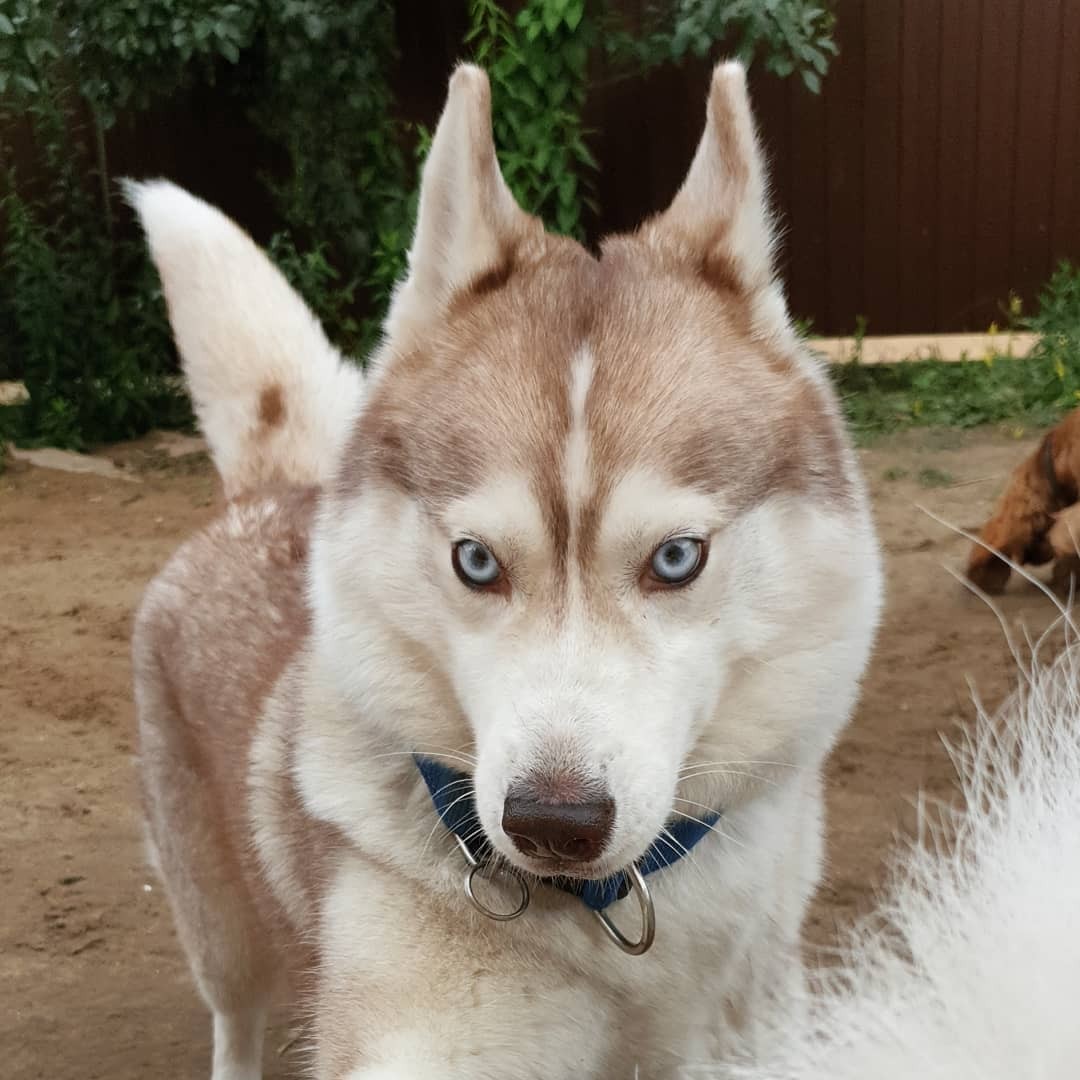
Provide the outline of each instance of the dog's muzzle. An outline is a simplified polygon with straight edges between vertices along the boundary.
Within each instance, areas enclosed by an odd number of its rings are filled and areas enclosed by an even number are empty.
[[[594,914],[610,939],[630,955],[641,955],[649,950],[655,937],[655,908],[645,877],[679,861],[710,832],[720,815],[712,812],[702,819],[682,819],[668,823],[662,835],[635,864],[604,879],[595,880],[554,877],[543,880],[551,887],[578,897]],[[463,890],[470,903],[484,915],[497,921],[509,921],[524,915],[532,896],[527,882],[515,868],[498,859],[491,844],[481,828],[471,787],[471,778],[429,757],[413,756],[442,824],[454,835],[467,864]],[[517,820],[545,818],[544,825],[527,824],[525,828],[546,835],[545,845],[585,851],[580,840],[601,850],[608,838],[614,817],[614,805],[608,807],[602,802],[581,805],[592,807],[575,815],[563,815],[555,829],[548,814],[522,813],[516,806]],[[625,936],[610,918],[607,909],[632,893],[637,897],[641,918],[641,931],[636,941]],[[516,906],[504,912],[490,907],[477,895],[477,881],[511,881],[520,894]],[[506,810],[504,806],[504,830],[513,835],[506,827]],[[515,820],[515,812],[510,812],[511,826]]]

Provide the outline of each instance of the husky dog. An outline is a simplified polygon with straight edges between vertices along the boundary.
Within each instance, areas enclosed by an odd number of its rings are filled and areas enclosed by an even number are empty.
[[[1075,1006],[1080,996],[1080,649],[1070,620],[1072,643],[1052,665],[1030,671],[1017,695],[995,716],[982,716],[973,734],[954,755],[961,779],[966,810],[923,808],[920,842],[898,857],[892,885],[873,917],[852,931],[839,966],[831,969],[825,982],[763,1040],[767,1050],[755,1067],[702,1071],[701,1080],[1006,1080],[1072,1080],[1077,1074],[1080,1044]]]
[[[763,174],[741,67],[726,63],[713,74],[705,131],[685,181],[668,210],[593,255],[517,207],[495,161],[487,77],[473,66],[457,68],[424,170],[415,241],[367,377],[343,362],[311,315],[249,239],[216,211],[165,182],[131,187],[159,272],[196,409],[229,498],[222,517],[181,548],[148,589],[136,621],[134,654],[141,768],[150,841],[198,987],[214,1015],[214,1080],[258,1078],[266,1009],[287,995],[308,1013],[314,1075],[372,1080],[673,1079],[752,1041],[756,1020],[798,974],[797,934],[821,865],[822,762],[852,709],[878,617],[880,562],[862,485],[826,377],[793,330],[772,268]]]

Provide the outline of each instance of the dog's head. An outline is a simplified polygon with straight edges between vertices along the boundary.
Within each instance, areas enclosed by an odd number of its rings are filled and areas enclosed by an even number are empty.
[[[712,79],[706,129],[685,182],[669,209],[629,236],[608,240],[597,259],[568,238],[550,235],[515,204],[495,161],[487,77],[471,66],[456,71],[425,169],[408,277],[396,293],[363,412],[324,504],[313,552],[316,647],[347,701],[400,748],[457,762],[471,758],[479,822],[498,851],[527,871],[597,877],[638,859],[671,819],[731,808],[787,776],[783,767],[815,768],[850,710],[872,637],[878,602],[877,554],[854,467],[826,380],[793,334],[772,269],[763,177],[741,67],[723,64]]]

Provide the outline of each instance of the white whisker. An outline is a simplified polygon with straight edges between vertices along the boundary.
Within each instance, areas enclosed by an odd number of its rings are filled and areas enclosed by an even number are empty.
[[[739,847],[745,849],[746,845],[731,834],[722,829],[719,822],[711,825],[694,816],[674,808],[672,812],[691,821],[695,822],[710,831],[735,844]]]
[[[445,809],[442,814],[435,814],[436,820],[423,845],[417,859],[418,864],[421,862],[426,854],[428,847],[439,826],[442,825],[451,832],[445,822],[445,818],[454,807],[463,801],[471,797],[472,791],[470,786],[470,789],[452,801]]]
[[[715,808],[702,803],[680,797],[675,797],[673,801],[678,802],[697,807],[711,814],[716,814],[717,812]]]
[[[661,832],[657,837],[657,841],[662,841],[675,852],[677,857],[686,859],[687,861],[700,876],[703,882],[708,883],[708,877],[690,850],[677,839],[666,827],[662,827]]]

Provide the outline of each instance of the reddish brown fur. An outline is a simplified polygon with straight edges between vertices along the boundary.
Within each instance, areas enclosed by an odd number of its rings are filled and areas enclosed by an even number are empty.
[[[1077,558],[1080,547],[1080,503],[1076,503],[1055,515],[1055,520],[1048,533],[1046,539],[1054,558],[1061,560]]]
[[[974,545],[969,556],[967,574],[971,581],[987,592],[1000,592],[1010,577],[1010,567],[997,556],[996,552],[1016,563],[1044,563],[1065,553],[1068,542],[1066,533],[1059,529],[1053,541],[1048,539],[1057,513],[1076,500],[1080,483],[1080,408],[1069,413],[1044,439],[1036,450],[1017,466],[993,516],[980,531],[981,544]],[[1050,441],[1053,479],[1047,474],[1046,439]]]
[[[309,623],[303,588],[303,568],[316,500],[315,489],[288,489],[232,502],[222,517],[180,549],[149,589],[136,623],[134,657],[139,703],[141,773],[148,825],[171,892],[187,879],[189,866],[201,868],[197,889],[217,908],[204,918],[221,919],[223,941],[200,925],[191,932],[208,952],[220,947],[223,972],[218,985],[236,987],[229,996],[244,1004],[271,991],[282,967],[301,986],[312,962],[265,879],[255,853],[249,808],[252,742],[269,693],[305,642]],[[290,832],[284,837],[300,883],[312,890],[326,878],[326,866],[339,842],[333,829],[309,817],[298,797],[288,770],[272,775],[273,797]],[[193,903],[171,895],[182,935]],[[317,896],[305,898],[315,920]],[[174,827],[174,815],[183,815],[184,829]],[[214,1004],[228,1013],[230,1000]]]

